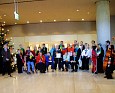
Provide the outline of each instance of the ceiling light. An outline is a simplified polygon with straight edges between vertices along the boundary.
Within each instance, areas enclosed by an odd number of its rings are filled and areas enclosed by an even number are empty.
[[[9,32],[9,29],[6,30]]]
[[[41,23],[44,21],[40,20]]]
[[[56,22],[56,20],[53,21]]]
[[[41,14],[41,12],[38,13]]]
[[[17,24],[16,22],[15,24]]]
[[[6,16],[5,14],[4,16]]]
[[[78,12],[80,10],[77,9],[76,11]]]
[[[84,19],[81,20],[84,21]]]
[[[88,13],[89,15],[89,12]]]
[[[70,19],[67,20],[70,21]]]
[[[4,21],[3,23],[5,24],[7,22]]]
[[[28,20],[27,23],[30,23]]]

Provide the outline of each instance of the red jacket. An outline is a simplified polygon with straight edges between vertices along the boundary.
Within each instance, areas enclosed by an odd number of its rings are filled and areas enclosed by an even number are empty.
[[[62,50],[62,54],[64,55],[67,51],[66,47],[65,49]]]
[[[67,47],[67,51],[70,52],[74,52],[74,48],[73,47],[71,48],[72,47]]]
[[[39,54],[36,59],[36,64],[41,62],[44,63],[45,63],[45,56],[43,55],[42,54],[41,58]]]

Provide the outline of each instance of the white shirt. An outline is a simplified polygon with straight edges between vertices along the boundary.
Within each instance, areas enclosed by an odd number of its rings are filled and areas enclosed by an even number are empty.
[[[82,52],[82,58],[83,56],[90,57],[91,57],[91,51],[88,49],[84,49]]]

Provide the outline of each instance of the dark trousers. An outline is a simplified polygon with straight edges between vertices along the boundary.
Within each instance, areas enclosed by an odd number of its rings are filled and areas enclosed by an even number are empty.
[[[71,63],[72,69],[72,71],[77,71],[78,69],[78,63],[77,62],[73,62]]]
[[[97,73],[104,73],[103,68],[103,57],[97,57]]]
[[[39,69],[40,71],[40,73],[45,73],[46,68],[45,69],[46,66],[44,65],[46,64],[41,62],[37,64],[36,65],[36,69]]]
[[[11,73],[11,65],[9,61],[5,62],[3,62],[2,65],[2,75],[6,75],[5,74],[7,71],[9,76]]]
[[[89,58],[88,58],[84,56],[82,59],[82,70],[89,70]]]
[[[107,79],[112,79],[113,78],[112,75],[112,68],[110,67],[106,67],[106,69],[105,74]]]
[[[54,69],[54,62],[46,62],[46,68],[48,72],[48,68],[50,64],[51,65],[51,69]]]
[[[61,70],[61,58],[55,58],[55,71],[57,68],[57,63],[58,65],[58,69]]]
[[[64,63],[65,65],[66,72],[68,69],[68,63],[70,62],[63,61],[62,64],[62,70],[64,70]]]
[[[18,68],[18,73],[22,73],[22,65],[19,65]]]
[[[23,71],[22,67],[24,66],[23,62],[17,61],[17,63],[18,73],[22,73]]]

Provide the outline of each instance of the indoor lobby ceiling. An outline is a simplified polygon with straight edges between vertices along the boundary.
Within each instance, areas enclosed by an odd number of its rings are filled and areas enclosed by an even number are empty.
[[[96,19],[96,7],[95,2],[98,0],[15,0],[21,3],[18,3],[18,9],[19,15],[20,17],[18,21],[14,19],[14,0],[0,0],[0,22],[3,22],[7,24],[8,25],[22,24],[31,23],[48,22],[53,22],[76,21],[95,21]],[[115,15],[115,0],[110,0],[110,9],[111,15]]]

